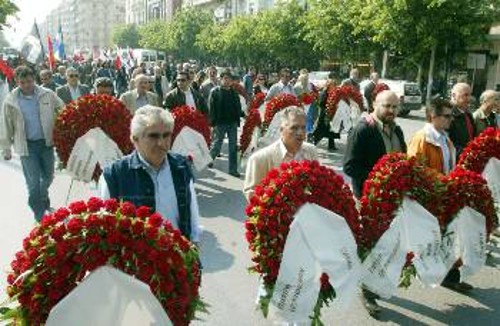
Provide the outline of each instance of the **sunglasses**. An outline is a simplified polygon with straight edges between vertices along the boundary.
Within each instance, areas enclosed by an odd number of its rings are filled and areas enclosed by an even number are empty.
[[[70,78],[77,78],[78,76],[78,74],[72,74],[68,75]]]
[[[150,139],[155,140],[170,138],[172,136],[172,132],[167,132],[161,133],[154,132],[146,134],[146,137]]]

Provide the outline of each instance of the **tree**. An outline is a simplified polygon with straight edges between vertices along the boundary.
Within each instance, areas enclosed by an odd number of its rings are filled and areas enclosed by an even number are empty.
[[[118,46],[124,48],[124,47],[137,48],[139,45],[140,39],[140,35],[136,25],[134,24],[121,24],[123,25],[118,25],[113,28],[112,37],[113,42]]]
[[[362,0],[351,0],[349,1],[341,1],[344,5],[343,18],[348,17],[353,27],[353,36],[368,35],[385,49],[406,57],[421,66],[426,58],[429,58],[430,65],[429,72],[434,71],[434,62],[437,54],[445,49],[453,53],[483,42],[492,23],[499,20],[500,0],[395,0],[391,1],[381,0],[366,1]],[[432,89],[433,75],[431,72],[428,81],[428,90]],[[340,0],[329,0],[338,4]]]
[[[20,10],[18,8],[12,1],[8,0],[0,0],[0,31],[5,26],[7,26],[7,17],[13,15]]]
[[[150,48],[165,51],[172,51],[174,45],[169,37],[168,32],[170,28],[170,23],[160,20],[154,20],[143,26],[139,27],[139,45],[146,48]]]

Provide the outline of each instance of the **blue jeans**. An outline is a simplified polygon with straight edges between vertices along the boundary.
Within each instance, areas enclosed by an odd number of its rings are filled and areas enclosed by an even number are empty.
[[[229,145],[229,173],[238,173],[237,158],[237,123],[232,124],[221,124],[214,127],[214,141],[210,153],[212,159],[215,159],[220,153],[224,138],[227,133]]]
[[[29,198],[28,203],[33,212],[36,220],[40,221],[47,209],[49,209],[50,205],[48,190],[54,178],[54,148],[46,146],[45,140],[38,140],[36,141],[28,141],[28,156],[21,156],[21,163],[27,186]]]

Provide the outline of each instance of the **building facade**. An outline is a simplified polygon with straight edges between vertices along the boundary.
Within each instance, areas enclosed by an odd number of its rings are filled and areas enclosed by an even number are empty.
[[[147,23],[152,20],[158,19],[165,20],[170,20],[178,9],[182,7],[182,0],[125,0],[126,22],[128,24],[142,25]]]
[[[125,23],[125,2],[122,0],[111,0],[107,1],[91,0],[84,1],[70,0],[63,0],[60,5],[51,12],[46,18],[45,22],[41,23],[39,27],[41,36],[45,43],[48,34],[55,39],[60,25],[63,34],[66,53],[71,54],[76,50],[110,47],[112,44],[112,31],[114,26]]]

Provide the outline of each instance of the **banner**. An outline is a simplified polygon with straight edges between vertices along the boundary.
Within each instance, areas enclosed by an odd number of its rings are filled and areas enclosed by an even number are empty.
[[[330,123],[331,129],[332,132],[336,133],[340,133],[342,127],[343,125],[343,129],[348,130],[352,127],[351,120],[350,121],[351,109],[350,107],[345,101],[341,100],[338,103],[337,110],[335,114]]]
[[[460,211],[452,222],[448,226],[443,239],[443,247],[442,245],[443,258],[448,270],[452,268],[460,257],[463,265],[459,268],[460,272],[461,282],[479,271],[484,265],[486,261],[486,224],[485,217],[480,213],[469,207],[465,207]]]
[[[263,137],[260,138],[258,148],[262,148],[271,144],[278,140],[280,137],[280,132],[281,124],[283,113],[283,111],[279,111],[274,115],[273,119],[268,127],[266,132]]]
[[[198,132],[188,127],[183,127],[173,143],[171,150],[173,152],[192,157],[194,166],[197,171],[203,170],[209,163],[213,161],[210,154],[206,141],[202,135]]]
[[[500,206],[500,160],[496,158],[492,157],[488,162],[485,167],[482,174],[483,178],[487,181],[488,186],[491,192],[492,192],[493,198],[497,207]]]
[[[99,128],[94,128],[89,130],[86,134],[79,138],[76,142],[69,157],[66,169],[74,179],[86,182],[90,182],[97,163],[103,168],[110,163],[121,158],[123,154],[115,142],[110,138]]]
[[[417,202],[405,197],[397,214],[391,224],[389,229],[384,233],[363,263],[363,270],[362,281],[367,289],[385,298],[389,298],[396,292],[402,270],[406,262],[406,255],[410,252],[414,253],[413,263],[422,282],[429,286],[438,286],[448,271],[443,260],[441,250],[441,238],[440,229],[437,219]]]
[[[90,273],[78,286],[65,297],[52,309],[46,322],[46,326],[57,326],[61,325],[84,326],[88,325],[99,326],[117,325],[122,326],[145,325],[172,325],[161,304],[153,294],[147,285],[139,280],[114,268],[107,266],[103,266]]]
[[[295,215],[286,242],[278,277],[269,308],[271,318],[292,322],[308,322],[310,316],[317,301],[320,288],[320,278],[322,273],[328,274],[336,293],[335,305],[346,308],[356,294],[359,280],[361,265],[357,253],[357,245],[350,229],[344,218],[315,204],[305,203]]]

